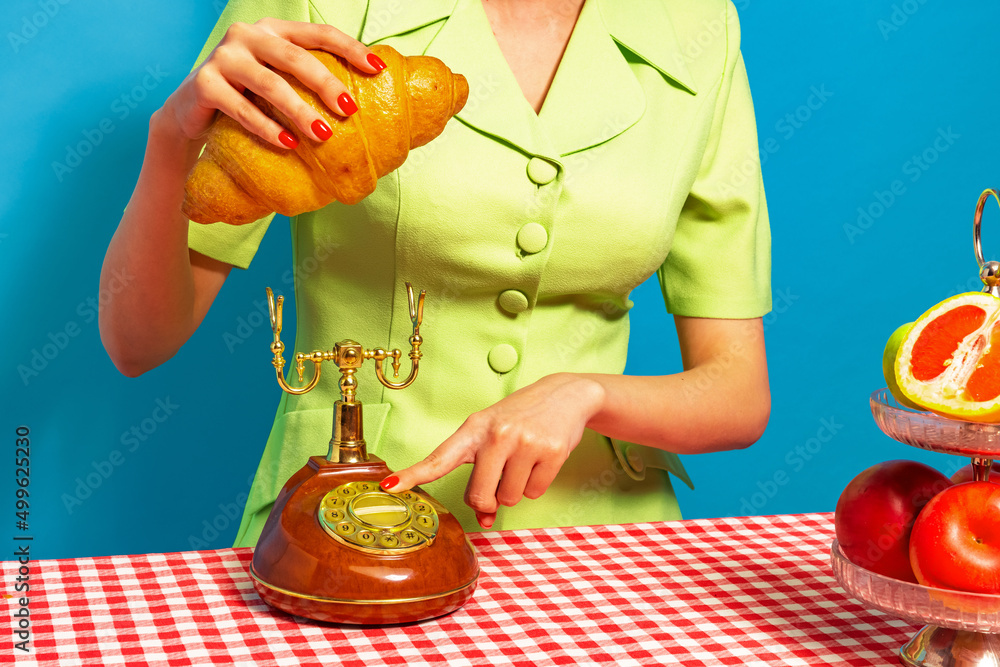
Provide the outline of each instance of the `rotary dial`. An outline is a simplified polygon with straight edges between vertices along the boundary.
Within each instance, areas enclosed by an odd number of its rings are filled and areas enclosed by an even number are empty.
[[[375,481],[361,481],[343,484],[329,491],[323,498],[318,509],[318,520],[328,534],[348,546],[367,552],[382,554],[400,554],[430,546],[439,528],[438,513],[427,498],[414,491],[391,493],[383,491]]]

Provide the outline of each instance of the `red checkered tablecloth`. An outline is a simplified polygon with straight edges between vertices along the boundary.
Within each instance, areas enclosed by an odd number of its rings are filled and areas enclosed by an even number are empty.
[[[13,630],[0,632],[0,662],[12,656],[17,664],[157,666],[220,664],[273,665],[563,665],[567,664],[790,665],[883,665],[896,663],[895,652],[917,628],[848,599],[832,577],[828,556],[834,532],[831,513],[496,532],[471,535],[483,568],[478,588],[465,607],[449,616],[412,625],[365,628],[320,624],[274,611],[259,599],[248,576],[251,549],[35,561],[30,571],[31,654],[13,649]],[[3,562],[3,590],[12,594],[18,563]],[[14,611],[18,599],[0,599]]]

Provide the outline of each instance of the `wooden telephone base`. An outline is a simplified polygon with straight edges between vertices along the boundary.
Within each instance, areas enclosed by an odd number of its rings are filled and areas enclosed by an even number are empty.
[[[457,519],[432,498],[417,488],[402,494],[390,494],[379,489],[378,483],[392,472],[380,458],[373,456],[361,463],[336,463],[315,455],[285,485],[278,496],[255,549],[250,571],[256,590],[265,602],[288,613],[320,621],[354,624],[388,624],[414,622],[447,614],[461,607],[475,591],[479,570],[476,554]]]

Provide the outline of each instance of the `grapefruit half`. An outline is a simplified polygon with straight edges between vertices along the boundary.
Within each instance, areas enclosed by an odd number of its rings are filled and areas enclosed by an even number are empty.
[[[1000,422],[1000,299],[987,293],[975,292],[960,294],[943,301],[924,313],[913,325],[901,344],[895,362],[895,377],[900,391],[911,401],[941,415],[978,422]]]

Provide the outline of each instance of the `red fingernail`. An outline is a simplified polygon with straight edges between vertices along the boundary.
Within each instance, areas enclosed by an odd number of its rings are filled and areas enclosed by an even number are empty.
[[[482,528],[487,529],[491,528],[493,524],[493,520],[487,517],[479,517],[478,520],[479,523]]]
[[[386,478],[381,482],[380,486],[384,489],[388,489],[394,487],[399,482],[399,478],[394,475]]]
[[[342,93],[338,98],[338,103],[342,111],[349,116],[356,112],[359,109],[353,99],[346,93]]]
[[[381,71],[385,69],[386,65],[383,60],[373,53],[369,53],[367,56],[367,60],[371,66],[375,68],[377,71]]]
[[[282,131],[279,135],[279,139],[282,144],[291,149],[294,149],[298,145],[298,141],[293,135],[286,131]]]
[[[312,123],[311,128],[316,136],[324,142],[332,136],[332,131],[328,125],[321,120],[317,119]]]

